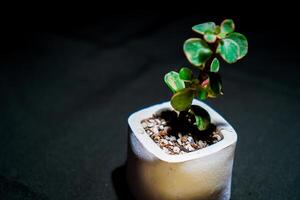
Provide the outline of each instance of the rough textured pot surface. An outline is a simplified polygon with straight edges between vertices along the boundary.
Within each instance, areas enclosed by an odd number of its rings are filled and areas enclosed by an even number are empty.
[[[174,199],[195,200],[225,200],[230,199],[232,169],[237,136],[235,131],[227,121],[211,108],[202,102],[194,100],[194,104],[200,105],[208,111],[211,117],[213,123],[217,125],[224,137],[220,142],[199,150],[189,153],[181,155],[170,155],[165,153],[145,132],[140,122],[144,119],[151,117],[157,111],[164,108],[172,108],[169,102],[152,106],[134,113],[128,118],[129,128],[129,134],[127,168],[127,178],[130,190],[137,199],[150,200],[170,200]]]

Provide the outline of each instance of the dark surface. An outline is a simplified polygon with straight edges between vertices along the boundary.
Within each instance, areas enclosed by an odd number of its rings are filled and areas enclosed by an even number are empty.
[[[163,75],[170,70],[188,64],[182,52],[182,45],[185,39],[196,35],[189,29],[192,25],[212,19],[219,23],[224,17],[204,17],[198,16],[180,17],[176,16],[132,15],[130,16],[104,16],[76,23],[76,20],[67,19],[56,24],[57,20],[46,25],[35,23],[24,25],[23,21],[3,28],[1,40],[0,103],[0,199],[50,199],[54,200],[71,199],[124,199],[129,195],[124,177],[126,155],[127,129],[127,118],[129,114],[143,107],[169,100],[171,94],[163,82]],[[300,107],[299,48],[293,36],[289,37],[283,34],[272,34],[276,29],[274,19],[265,19],[256,25],[252,21],[245,18],[233,17],[236,22],[238,31],[247,35],[250,45],[249,53],[245,59],[233,65],[222,64],[221,71],[223,78],[225,95],[219,99],[207,101],[235,127],[239,137],[233,174],[232,199],[237,200],[287,199],[292,200],[300,199],[299,186],[300,155],[299,118]],[[265,25],[272,20],[271,25]]]

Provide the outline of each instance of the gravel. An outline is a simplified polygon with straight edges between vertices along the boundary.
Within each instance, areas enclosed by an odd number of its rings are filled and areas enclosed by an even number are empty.
[[[151,137],[156,144],[166,153],[172,155],[177,155],[184,154],[198,150],[210,145],[205,141],[200,140],[193,137],[191,133],[186,134],[188,135],[183,135],[180,133],[170,135],[171,128],[165,120],[155,115],[152,117],[141,121],[142,126],[147,134]],[[217,130],[212,133],[211,139],[213,137],[213,144],[218,142],[222,140],[223,138],[222,134]]]

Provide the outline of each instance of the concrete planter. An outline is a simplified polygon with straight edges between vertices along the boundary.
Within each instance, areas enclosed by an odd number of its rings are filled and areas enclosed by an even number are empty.
[[[211,108],[200,101],[194,100],[193,103],[201,106],[209,112],[213,123],[217,125],[223,135],[224,139],[217,143],[205,148],[187,154],[179,155],[171,155],[167,154],[162,150],[155,143],[145,132],[140,122],[144,119],[151,117],[154,113],[163,108],[171,108],[170,103],[167,102],[149,107],[134,113],[128,118],[129,128],[129,133],[127,169],[127,178],[130,190],[137,199],[150,200],[170,200],[174,199],[195,200],[226,200],[230,199],[232,170],[235,148],[237,140],[237,136],[235,131],[227,121]]]

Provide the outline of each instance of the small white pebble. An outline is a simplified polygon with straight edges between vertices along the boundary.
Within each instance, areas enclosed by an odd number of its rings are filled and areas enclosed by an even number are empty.
[[[212,137],[215,138],[216,138],[217,142],[218,141],[222,140],[222,137],[220,135],[216,134]]]
[[[167,149],[169,148],[163,147],[164,152],[168,154],[171,152]]]
[[[146,122],[143,122],[141,123],[143,128],[147,128],[147,126],[148,126]]]
[[[152,132],[156,134],[157,133],[159,133],[159,131],[157,127],[155,125],[152,129]]]
[[[195,149],[189,144],[188,144],[183,147],[189,151],[194,151]]]
[[[200,149],[205,147],[205,144],[200,140],[199,139],[198,144]]]
[[[181,139],[179,139],[181,138],[177,139],[177,143],[180,145],[182,145]]]
[[[176,146],[173,148],[173,152],[178,154],[180,152],[180,148]]]
[[[191,146],[189,146],[188,150],[190,151],[194,151],[195,149]]]
[[[150,124],[151,123],[155,123],[155,120],[153,119],[149,119]]]
[[[194,142],[193,138],[190,136],[186,139],[191,143]]]
[[[160,130],[164,130],[164,126],[162,125],[160,125],[159,128]]]
[[[165,128],[164,126],[164,131],[168,133],[169,132],[171,128],[167,126]]]
[[[161,142],[164,144],[168,144],[168,141],[165,139],[161,139]]]
[[[163,125],[166,125],[166,121],[162,120],[164,121],[161,121],[162,126]]]
[[[170,142],[171,140],[172,142],[176,141],[176,137],[174,136],[170,136],[169,140],[170,138]]]
[[[150,128],[154,126],[154,123],[148,123],[148,127]]]

